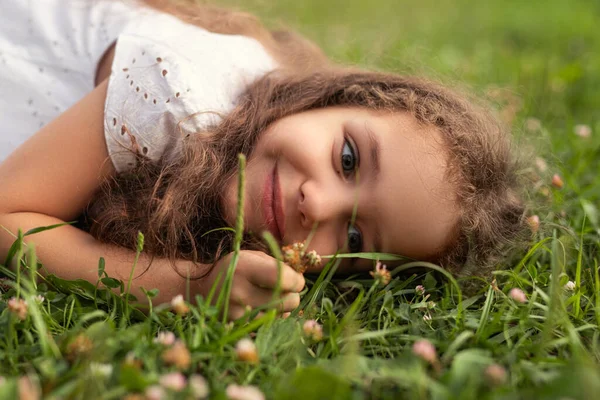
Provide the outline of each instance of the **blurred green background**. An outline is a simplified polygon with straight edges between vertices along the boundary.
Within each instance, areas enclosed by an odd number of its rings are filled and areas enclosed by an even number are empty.
[[[523,99],[522,112],[549,122],[574,119],[590,123],[596,116],[600,103],[600,1],[582,0],[510,0],[480,1],[456,0],[376,0],[372,1],[314,0],[281,1],[257,0],[228,0],[219,3],[233,5],[260,15],[269,26],[290,26],[317,42],[334,60],[404,73],[424,75],[453,82],[459,81],[483,90],[497,86],[508,89]]]

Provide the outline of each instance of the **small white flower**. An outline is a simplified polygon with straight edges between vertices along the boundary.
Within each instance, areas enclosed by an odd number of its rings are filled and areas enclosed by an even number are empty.
[[[417,285],[415,288],[415,293],[420,296],[423,296],[425,293],[425,289],[423,285]]]
[[[164,390],[161,386],[157,385],[153,385],[148,387],[145,391],[145,395],[147,400],[162,400],[166,398],[166,394]]]
[[[256,346],[252,340],[247,338],[244,338],[237,342],[235,350],[236,351],[236,355],[239,360],[254,364],[258,363],[259,359],[257,350]]]
[[[527,298],[525,294],[521,289],[517,288],[512,288],[509,293],[509,297],[513,299],[515,301],[519,303],[525,303],[527,302]]]
[[[232,400],[265,400],[265,396],[257,387],[248,385],[247,386],[243,386],[232,384],[227,387],[226,392],[227,397]]]
[[[103,363],[91,362],[89,366],[90,371],[91,375],[95,377],[95,378],[104,379],[108,378],[112,373],[114,367],[110,364]]]
[[[323,336],[323,330],[321,325],[317,321],[313,320],[307,320],[303,325],[303,331],[306,336],[312,340],[316,342],[322,340]]]
[[[573,281],[569,281],[564,285],[564,289],[570,291],[571,291],[575,290],[576,286],[576,285]]]
[[[507,380],[507,372],[505,368],[497,364],[492,364],[485,368],[485,374],[486,378],[491,385],[497,386],[505,384]]]
[[[174,310],[177,314],[182,315],[186,314],[189,312],[189,308],[185,302],[182,295],[176,295],[171,301],[171,305]]]
[[[35,302],[38,304],[42,304],[44,302],[45,298],[41,295],[36,295],[34,298]]]
[[[191,390],[193,394],[195,399],[202,399],[208,397],[209,393],[209,387],[208,383],[204,377],[197,374],[193,374],[189,379],[189,385]]]
[[[186,380],[185,376],[178,372],[169,373],[161,376],[159,380],[160,385],[168,389],[175,391],[181,391],[186,385]]]
[[[434,345],[429,341],[425,339],[417,340],[413,345],[412,350],[415,355],[421,358],[431,364],[435,364],[437,361],[437,353]]]
[[[583,124],[579,124],[574,127],[574,133],[578,136],[582,138],[588,138],[592,135],[592,130],[590,126]]]
[[[167,331],[162,331],[158,333],[156,338],[154,339],[154,343],[158,343],[164,346],[170,346],[174,344],[176,340],[176,338],[173,332]]]
[[[430,314],[426,314],[423,316],[423,320],[426,322],[430,322],[432,319],[432,318]]]
[[[531,231],[534,233],[538,232],[540,224],[540,219],[538,215],[533,215],[527,218],[527,222],[530,227]]]

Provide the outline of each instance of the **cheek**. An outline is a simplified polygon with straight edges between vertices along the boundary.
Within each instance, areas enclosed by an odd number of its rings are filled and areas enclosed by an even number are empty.
[[[309,245],[307,251],[315,250],[320,256],[329,256],[335,254],[338,250],[338,242],[337,238],[333,232],[328,232],[318,230],[311,239]],[[320,270],[325,263],[325,261],[322,266],[316,269]]]

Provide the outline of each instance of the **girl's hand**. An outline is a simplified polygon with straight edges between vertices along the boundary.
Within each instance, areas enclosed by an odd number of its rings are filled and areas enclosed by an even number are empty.
[[[305,280],[303,276],[284,263],[281,263],[281,270],[278,274],[278,267],[276,259],[260,251],[242,250],[239,255],[238,263],[233,278],[228,318],[233,320],[241,317],[247,311],[247,307],[255,308],[271,302],[273,298],[273,292],[280,277],[280,292],[278,308],[281,313],[288,313],[300,305],[300,297],[299,292],[305,287]],[[232,252],[218,261],[210,273],[200,281],[200,290],[204,295],[208,294],[220,273],[219,285],[216,294],[222,289],[228,267],[233,256]]]

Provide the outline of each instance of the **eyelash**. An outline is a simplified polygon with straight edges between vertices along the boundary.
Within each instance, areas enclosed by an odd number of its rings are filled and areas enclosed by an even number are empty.
[[[354,146],[352,141],[345,135],[344,140],[341,151],[340,158],[340,162],[341,172],[346,179],[358,169],[360,164],[360,156],[357,149]],[[348,250],[352,253],[358,252],[362,251],[362,234],[358,227],[349,223],[348,227],[348,231],[347,240]],[[344,160],[343,162],[344,155],[349,155],[344,153],[346,146],[348,146],[350,155],[352,158],[353,163],[349,170],[346,170],[344,166]],[[351,245],[350,232],[353,229],[358,236],[358,243],[354,245]],[[357,248],[350,248],[355,247]]]
[[[345,135],[341,150],[340,159],[340,164],[342,176],[343,174],[346,179],[352,172],[352,174],[359,168],[360,162],[360,156],[352,141]],[[344,164],[344,156],[349,155],[353,158],[353,163],[352,167],[348,170],[345,169]],[[345,154],[344,151],[347,145],[350,150],[349,154]]]

